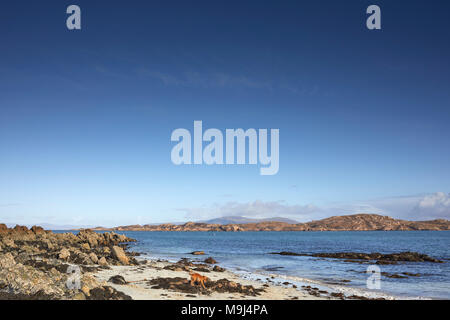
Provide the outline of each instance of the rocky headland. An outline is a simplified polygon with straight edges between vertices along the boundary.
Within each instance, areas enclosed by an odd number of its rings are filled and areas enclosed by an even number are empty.
[[[76,235],[72,233],[54,233],[35,226],[30,229],[23,226],[8,228],[4,224],[0,224],[0,299],[74,299],[78,300],[93,299],[131,299],[125,295],[104,283],[99,282],[92,276],[92,272],[120,265],[138,265],[133,253],[129,253],[124,249],[127,242],[136,241],[114,232],[101,234],[88,230],[82,230]]]
[[[321,220],[304,223],[292,223],[273,221],[267,221],[256,223],[230,224],[217,224],[188,222],[184,224],[137,225],[121,226],[113,228],[98,227],[93,230],[122,231],[211,231],[218,232],[222,231],[226,232],[247,231],[419,231],[432,230],[439,231],[450,230],[450,220],[440,219],[425,221],[411,221],[395,219],[387,216],[372,214],[354,214],[356,215],[339,216],[335,216]]]

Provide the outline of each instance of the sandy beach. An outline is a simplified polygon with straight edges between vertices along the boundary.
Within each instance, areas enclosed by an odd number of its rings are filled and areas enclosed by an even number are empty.
[[[254,300],[317,300],[332,299],[331,297],[323,296],[318,297],[310,294],[305,290],[300,288],[296,288],[291,284],[283,285],[267,284],[267,281],[260,281],[245,279],[234,273],[229,271],[200,273],[205,275],[213,281],[224,279],[247,286],[251,286],[265,290],[258,295],[254,296],[245,295],[240,293],[220,292],[216,292],[212,291],[205,294],[201,293],[196,294],[179,292],[174,290],[160,289],[151,288],[154,286],[149,284],[149,280],[160,278],[175,278],[179,277],[189,279],[189,271],[176,271],[164,269],[175,264],[167,261],[148,261],[140,266],[113,266],[108,270],[100,270],[92,275],[99,281],[109,283],[107,284],[136,300],[164,300],[168,299],[179,300],[194,300],[198,299],[211,300],[241,300],[245,299]],[[116,275],[121,275],[129,284],[114,284],[107,280]]]

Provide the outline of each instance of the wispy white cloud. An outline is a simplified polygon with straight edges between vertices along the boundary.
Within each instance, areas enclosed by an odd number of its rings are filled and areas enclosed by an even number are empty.
[[[255,78],[247,75],[239,74],[232,74],[220,71],[211,72],[195,71],[184,71],[175,73],[163,72],[155,70],[151,70],[146,68],[139,68],[135,70],[139,75],[149,77],[158,81],[166,86],[193,88],[204,88],[237,89],[241,88],[246,89],[261,89],[269,91],[276,90],[294,95],[309,96],[320,94],[321,91],[318,85],[293,84],[282,80],[278,81]]]
[[[222,204],[215,204],[211,206],[207,206],[192,208],[183,208],[178,210],[185,212],[187,219],[207,219],[226,216],[239,216],[257,218],[266,218],[279,216],[297,219],[302,219],[310,217],[316,212],[320,211],[320,209],[313,205],[289,205],[284,203],[284,201],[271,201],[267,202],[256,200],[257,201],[240,203],[238,202],[229,202]]]
[[[411,220],[428,220],[441,218],[450,219],[450,195],[443,192],[438,192],[430,194],[413,195],[373,199],[358,203],[345,204],[324,208],[324,211],[331,213],[332,211],[337,215],[343,214],[362,213],[373,213],[391,216],[395,218]]]
[[[140,68],[138,71],[139,74],[152,77],[167,86],[191,87],[204,88],[251,88],[272,90],[272,85],[267,81],[261,81],[242,75],[234,75],[218,72],[210,73],[192,72],[194,71],[183,72],[177,75],[156,71],[149,70]]]
[[[361,213],[377,214],[390,216],[397,219],[416,220],[428,220],[441,218],[450,219],[450,194],[446,194],[442,192],[437,192],[432,194],[416,195],[375,199],[351,203],[343,203],[324,206],[319,206],[312,204],[295,204],[293,205],[287,204],[283,201],[269,201],[267,202],[258,200],[251,202],[229,202],[207,206],[178,209],[184,212],[187,219],[194,220],[208,219],[226,216],[240,216],[256,218],[268,218],[277,216],[289,218],[304,222],[328,217],[338,215],[347,215]]]

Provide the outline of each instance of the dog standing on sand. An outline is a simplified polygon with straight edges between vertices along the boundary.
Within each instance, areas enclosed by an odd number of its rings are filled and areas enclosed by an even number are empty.
[[[199,283],[205,290],[206,288],[204,284],[204,283],[209,281],[210,280],[208,277],[200,275],[201,274],[195,273],[194,274],[191,270],[190,275],[190,282],[191,286],[194,286],[197,282],[197,284]]]

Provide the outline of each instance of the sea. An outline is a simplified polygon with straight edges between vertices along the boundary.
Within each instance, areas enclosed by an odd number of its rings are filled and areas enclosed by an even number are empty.
[[[382,297],[388,299],[450,299],[450,231],[349,231],[329,232],[202,232],[118,232],[139,241],[131,244],[130,250],[141,252],[141,258],[177,261],[181,258],[188,258],[196,260],[202,260],[210,256],[217,260],[220,266],[230,269],[245,278],[262,281],[285,282],[297,285],[300,290],[302,286],[308,285],[332,292],[341,292],[347,295],[360,295],[373,298]],[[271,252],[288,251],[305,254],[334,252],[395,253],[406,251],[416,251],[444,261],[444,263],[416,262],[401,263],[396,265],[376,265],[347,262],[343,259],[321,258],[305,256],[288,256],[271,254]],[[382,274],[400,274],[404,272],[421,275],[402,278],[389,278]],[[196,250],[205,252],[205,256],[194,256],[189,253]]]

